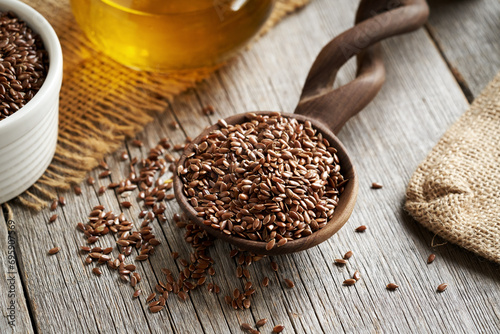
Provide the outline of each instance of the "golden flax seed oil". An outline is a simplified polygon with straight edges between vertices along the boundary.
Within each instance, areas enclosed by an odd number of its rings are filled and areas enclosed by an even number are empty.
[[[273,6],[273,0],[71,0],[72,9],[78,23],[84,32],[97,48],[120,63],[133,68],[151,71],[164,72],[175,70],[200,68],[215,65],[225,60],[248,42],[258,31],[269,16]]]

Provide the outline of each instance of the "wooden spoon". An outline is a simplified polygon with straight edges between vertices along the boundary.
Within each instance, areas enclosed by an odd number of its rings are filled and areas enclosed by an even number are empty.
[[[274,255],[296,252],[310,248],[328,239],[344,225],[352,213],[356,201],[358,189],[358,178],[348,153],[343,145],[335,135],[350,117],[354,116],[372,100],[381,88],[385,79],[385,72],[380,53],[378,42],[385,38],[415,30],[424,24],[429,12],[425,0],[392,1],[388,0],[362,0],[356,15],[356,25],[335,38],[321,50],[312,66],[305,83],[300,100],[293,114],[282,114],[283,116],[294,118],[302,122],[309,120],[316,129],[321,132],[331,145],[336,148],[341,167],[341,174],[348,180],[331,220],[321,229],[306,237],[292,240],[281,246],[266,250],[266,241],[254,241],[237,236],[225,234],[221,231],[205,225],[184,194],[182,181],[176,172],[174,178],[174,191],[179,204],[193,222],[204,229],[213,236],[229,242],[242,249],[258,254]],[[354,55],[357,55],[358,68],[356,78],[347,84],[332,90],[333,82],[339,69]],[[193,150],[194,144],[200,142],[204,136],[214,130],[219,129],[219,125],[213,125],[202,132],[185,150],[179,161],[180,166],[184,164],[186,158]],[[238,114],[225,119],[227,124],[232,125],[245,122],[245,114]],[[266,114],[271,112],[257,112],[261,114]]]

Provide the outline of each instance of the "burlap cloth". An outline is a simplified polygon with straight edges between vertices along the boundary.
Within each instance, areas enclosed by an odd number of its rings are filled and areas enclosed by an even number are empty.
[[[64,59],[64,76],[60,99],[59,133],[58,144],[54,159],[46,172],[35,185],[17,198],[24,206],[39,210],[46,206],[48,201],[56,197],[56,190],[68,190],[72,184],[79,184],[89,171],[96,167],[106,154],[113,152],[121,146],[125,138],[133,136],[152,120],[154,115],[167,109],[169,99],[193,86],[213,73],[218,68],[210,68],[194,72],[180,73],[168,76],[130,70],[95,50],[79,28],[71,12],[69,0],[23,0],[28,4],[35,8],[51,23],[59,37],[62,46]],[[277,0],[270,18],[261,31],[259,36],[263,34],[283,17],[308,3],[310,0]]]
[[[450,127],[422,164],[417,169],[410,181],[407,192],[406,210],[419,222],[433,232],[450,242],[457,244],[490,260],[500,263],[500,72],[474,102],[469,109],[455,124]]]

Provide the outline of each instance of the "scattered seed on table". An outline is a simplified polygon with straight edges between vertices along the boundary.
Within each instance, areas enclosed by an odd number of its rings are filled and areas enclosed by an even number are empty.
[[[264,277],[263,281],[262,282],[262,286],[267,287],[269,284],[269,279],[268,277]]]
[[[444,292],[447,288],[448,284],[447,283],[443,283],[441,284],[437,287],[437,291],[440,292]]]
[[[273,333],[281,333],[284,329],[284,325],[278,325],[273,328]]]
[[[90,245],[91,244],[95,243],[98,239],[98,237],[96,236],[92,236],[88,238],[87,241]]]
[[[242,323],[240,326],[242,330],[246,330],[249,331],[253,329],[253,328],[250,324],[246,323]]]
[[[354,285],[356,282],[356,280],[352,278],[348,279],[347,279],[343,281],[343,284],[349,286]]]
[[[353,275],[353,279],[357,280],[356,281],[360,280],[361,276],[360,277],[360,272],[356,270]]]
[[[255,326],[258,327],[260,327],[266,324],[267,323],[267,319],[266,318],[262,318],[264,319],[261,319],[257,321]]]
[[[349,259],[353,256],[353,252],[351,251],[349,251],[345,253],[343,257],[346,261],[347,260]]]
[[[104,160],[99,163],[100,167],[103,167],[101,168],[108,170],[109,168],[109,166]]]
[[[393,283],[389,283],[388,285],[387,283],[386,289],[391,290],[396,290],[399,286],[397,284]]]
[[[278,264],[275,262],[273,261],[270,263],[272,270],[277,272],[279,268]]]
[[[434,263],[435,257],[436,259],[436,255],[432,253],[433,254],[430,254],[427,260],[427,264],[431,264],[433,261]]]
[[[202,109],[202,113],[205,115],[213,115],[215,112],[215,108],[211,105],[209,105],[203,108]]]
[[[53,214],[49,219],[49,223],[51,223],[55,222],[58,217],[58,216],[57,214]]]
[[[128,201],[123,201],[125,202],[121,202],[121,204],[123,207],[128,209],[128,208],[132,207],[132,203]]]
[[[56,209],[58,205],[58,200],[56,199],[54,199],[51,204],[50,209],[52,211],[56,210]]]
[[[149,257],[149,255],[147,254],[143,254],[139,255],[135,258],[137,262],[138,261],[144,261],[148,259]]]
[[[346,264],[347,262],[347,260],[343,259],[335,259],[334,261],[336,265],[342,266]]]
[[[98,191],[98,195],[100,196],[104,194],[106,190],[106,186],[101,186]]]
[[[96,267],[95,269],[94,267],[92,271],[95,275],[100,276],[102,273],[99,268]]]
[[[141,293],[142,292],[139,288],[137,291],[136,289],[134,293],[133,294],[133,298],[137,298]]]
[[[78,196],[80,196],[82,193],[82,191],[80,187],[79,186],[75,186],[74,189],[74,193]]]
[[[136,140],[138,139],[134,140],[131,143],[132,145],[137,147],[141,147],[143,146],[143,142],[140,140]]]
[[[111,171],[107,170],[106,170],[102,172],[101,172],[98,177],[101,178],[99,179],[105,178],[111,175]]]
[[[87,180],[87,182],[90,186],[91,185],[95,184],[95,179],[93,177],[89,176]]]
[[[153,300],[156,296],[156,293],[152,292],[154,293],[152,293],[147,297],[146,302],[148,303]]]
[[[371,189],[379,189],[383,187],[383,185],[379,183],[375,182],[373,182],[371,187],[373,188]]]
[[[248,269],[243,269],[243,275],[246,279],[250,279],[250,273]]]
[[[80,246],[80,250],[83,252],[90,252],[91,250],[91,248],[87,246]]]
[[[368,228],[364,225],[362,225],[358,227],[354,230],[357,232],[363,232]]]
[[[67,205],[66,204],[66,201],[64,197],[62,196],[60,196],[59,199],[59,204],[63,206]]]
[[[163,306],[156,305],[158,306],[154,306],[149,308],[151,313],[156,313],[160,311],[165,307]]]
[[[51,249],[48,252],[49,255],[53,255],[58,253],[61,249],[60,247],[55,247]]]
[[[255,329],[251,329],[253,330],[250,330],[250,334],[261,334],[261,332]],[[249,302],[248,305],[250,302],[250,300],[244,300],[243,303],[245,306],[245,302]],[[247,306],[246,308],[248,308]]]
[[[289,279],[284,279],[284,281],[286,284],[288,288],[293,288],[295,285],[293,281]]]
[[[173,120],[175,121],[171,121],[170,124],[172,128],[178,129],[180,127],[177,121]]]
[[[183,301],[186,301],[188,298],[188,296],[186,292],[182,291],[181,290],[178,294],[179,299]]]
[[[120,157],[122,161],[125,161],[129,159],[129,156],[127,152],[125,151],[123,152],[122,152]]]

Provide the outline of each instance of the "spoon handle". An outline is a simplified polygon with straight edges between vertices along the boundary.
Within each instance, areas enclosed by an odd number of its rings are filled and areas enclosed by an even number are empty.
[[[336,134],[347,121],[361,110],[374,98],[381,88],[385,80],[385,71],[378,42],[386,38],[416,30],[424,24],[429,14],[429,9],[425,0],[361,0],[356,16],[355,26],[337,36],[322,49],[313,64],[306,79],[299,102],[294,113],[302,114],[319,120],[329,126]],[[333,90],[332,86],[339,69],[354,55],[357,55],[357,70],[356,79]]]

